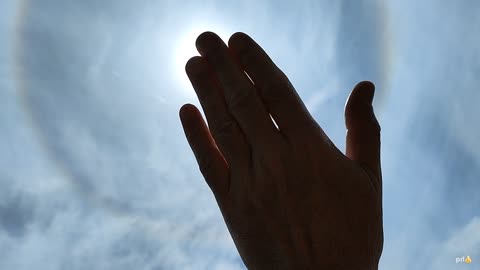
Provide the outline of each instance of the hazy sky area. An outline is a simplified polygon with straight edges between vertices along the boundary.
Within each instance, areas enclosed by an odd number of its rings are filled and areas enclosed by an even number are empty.
[[[200,33],[207,30],[216,32],[226,41],[233,32],[241,31],[251,35],[286,73],[316,119],[341,150],[345,149],[344,103],[353,86],[361,80],[372,80],[376,85],[375,111],[382,127],[382,155],[385,243],[380,269],[399,270],[431,270],[480,269],[480,63],[480,1],[417,0],[293,1],[226,1],[42,0],[0,0],[0,269],[94,269],[210,269],[214,270],[245,269],[224,223],[213,196],[200,173],[183,133],[178,115],[179,107],[186,102],[200,105],[184,72],[185,62],[196,53],[194,43]],[[461,256],[471,256],[472,265],[455,262]]]

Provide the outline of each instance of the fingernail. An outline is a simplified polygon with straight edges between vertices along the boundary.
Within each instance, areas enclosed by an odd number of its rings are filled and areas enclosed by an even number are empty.
[[[247,38],[248,38],[245,34],[241,32],[238,32],[233,35],[232,36],[231,40],[231,44],[235,49],[239,51],[243,51],[247,46]]]
[[[364,96],[365,100],[370,104],[374,103],[373,102],[374,95],[375,91],[375,86],[372,82],[368,81],[365,81],[360,84],[362,84],[362,88],[364,88],[363,92],[364,91],[366,92]]]
[[[203,69],[203,59],[199,56],[195,56],[197,57],[192,57],[187,63],[185,67],[186,73],[194,76],[197,75],[201,73]]]
[[[208,31],[199,35],[199,36],[196,41],[196,46],[201,55],[208,54],[217,50],[221,48],[223,43],[222,39],[216,34],[212,32]]]
[[[185,104],[180,108],[180,112],[179,114],[182,121],[186,121],[190,120],[191,116],[190,115],[187,111],[188,111],[188,107],[190,107],[193,105],[189,104]]]

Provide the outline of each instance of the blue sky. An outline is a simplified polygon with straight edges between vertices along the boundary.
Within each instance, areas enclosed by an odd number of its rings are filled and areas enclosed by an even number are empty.
[[[212,195],[201,175],[184,137],[177,111],[183,103],[199,104],[184,72],[184,63],[195,53],[194,42],[197,35],[206,30],[215,31],[225,40],[236,31],[246,32],[259,42],[289,77],[315,118],[340,149],[344,149],[343,107],[349,92],[359,80],[372,80],[377,86],[375,109],[382,128],[382,164],[384,183],[385,246],[380,269],[462,269],[480,267],[480,128],[478,123],[480,92],[480,49],[478,42],[480,31],[480,1],[391,0],[387,1],[139,1],[56,1],[2,0],[0,7],[0,269],[244,269]],[[469,255],[474,260],[471,266],[456,264],[455,258]]]

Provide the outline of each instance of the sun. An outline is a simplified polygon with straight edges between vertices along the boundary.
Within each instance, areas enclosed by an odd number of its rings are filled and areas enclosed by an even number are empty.
[[[215,33],[221,37],[226,42],[228,41],[229,33],[225,27],[221,27],[217,24],[204,24],[200,25],[198,24],[194,26],[186,27],[182,30],[179,30],[179,35],[173,45],[175,46],[172,60],[174,64],[173,66],[176,79],[179,83],[179,87],[183,90],[181,92],[189,98],[194,98],[196,95],[185,72],[185,65],[190,58],[199,54],[195,45],[195,41],[200,34],[206,31],[210,31]]]

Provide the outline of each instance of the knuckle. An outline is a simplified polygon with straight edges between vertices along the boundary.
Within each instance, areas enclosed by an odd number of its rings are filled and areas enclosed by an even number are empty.
[[[212,129],[213,136],[217,139],[220,139],[231,136],[235,131],[236,127],[236,123],[231,119],[226,119],[228,120],[221,121],[213,126]]]
[[[213,160],[210,158],[202,158],[204,159],[200,159],[198,163],[199,163],[199,169],[204,178],[208,180],[211,176],[214,168],[213,169],[214,165]]]
[[[237,48],[236,53],[237,54],[240,61],[243,65],[251,67],[252,66],[254,66],[258,64],[259,60],[257,56],[256,51],[249,47],[244,47],[240,49]]]
[[[261,92],[263,97],[270,103],[277,103],[282,101],[286,99],[290,99],[294,97],[295,93],[293,90],[293,88],[290,83],[286,80],[282,79],[277,79],[279,80],[273,80],[267,83],[262,87]]]
[[[200,137],[200,129],[196,128],[194,128],[185,133],[185,135],[187,139],[187,141],[192,142],[196,141],[196,139]]]
[[[364,104],[352,104],[350,110],[346,110],[345,116],[347,123],[347,128],[365,128],[371,133],[379,137],[381,132],[381,127],[374,113],[373,108],[370,104],[366,109]]]
[[[235,32],[230,38],[228,42],[229,46],[229,47],[233,47],[238,54],[240,54],[249,49],[250,47],[248,43],[248,37],[245,33],[241,32]]]
[[[377,120],[375,119],[374,118],[373,128],[374,132],[379,135],[380,135],[381,131],[381,127]]]
[[[252,89],[242,89],[238,88],[240,89],[235,89],[235,94],[232,94],[231,98],[230,99],[229,105],[232,110],[232,111],[241,110],[239,111],[244,110],[249,108],[254,98],[255,91]]]
[[[377,136],[379,137],[381,132],[381,127],[373,111],[373,109],[372,107],[370,119],[370,124],[372,132],[373,133]]]

